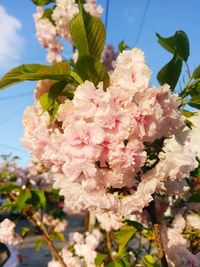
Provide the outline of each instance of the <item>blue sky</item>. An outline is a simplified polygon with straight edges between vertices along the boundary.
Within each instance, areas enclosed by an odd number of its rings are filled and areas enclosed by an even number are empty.
[[[162,49],[156,41],[155,32],[159,33],[163,36],[170,36],[177,30],[184,30],[188,35],[190,42],[191,54],[188,63],[192,71],[200,62],[200,33],[199,20],[200,0],[166,0],[110,0],[109,17],[108,22],[107,43],[111,43],[116,47],[122,39],[132,47],[137,46],[144,50],[148,64],[153,72],[151,83],[157,86],[156,75],[159,70],[166,62],[170,60],[171,55]],[[45,63],[46,52],[39,45],[35,37],[35,30],[32,15],[35,11],[35,7],[30,0],[0,0],[0,77],[12,67],[16,66],[22,63]],[[20,143],[20,139],[23,134],[23,129],[21,121],[24,108],[33,103],[33,91],[35,86],[35,82],[26,82],[1,91],[0,92],[0,154],[11,153],[18,155],[22,158],[20,164],[25,165],[29,158],[28,154]],[[147,1],[149,1],[149,5],[139,40],[136,45],[136,41]],[[66,44],[65,57],[71,54],[71,48]],[[97,1],[105,8],[106,0]]]

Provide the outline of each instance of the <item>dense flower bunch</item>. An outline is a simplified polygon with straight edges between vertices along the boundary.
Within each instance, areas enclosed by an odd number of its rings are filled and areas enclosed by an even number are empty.
[[[14,245],[14,246],[19,244],[23,241],[22,240],[19,236],[16,235],[14,230],[15,228],[15,224],[11,221],[8,219],[3,219],[5,220],[0,223],[0,242],[5,243],[10,245]]]
[[[85,266],[90,267],[94,267],[96,266],[94,261],[97,255],[97,251],[96,250],[103,238],[103,236],[99,230],[98,229],[94,229],[91,233],[87,232],[84,235],[77,232],[71,234],[69,242],[70,243],[67,249],[63,248],[61,252],[62,257],[65,263],[68,267],[83,267]],[[48,267],[61,267],[61,266],[58,261],[52,260],[53,261],[49,262]],[[72,247],[74,252],[72,254]]]
[[[69,24],[72,19],[79,13],[78,5],[75,0],[56,0],[56,5],[52,12],[51,19],[45,16],[45,11],[42,6],[37,8],[37,12],[34,16],[36,27],[36,35],[39,42],[42,47],[47,49],[47,60],[49,63],[58,62],[62,61],[61,53],[64,48],[60,40],[61,37],[71,42],[71,38],[69,30]],[[87,0],[83,6],[86,12],[94,16],[100,17],[103,12],[102,6],[96,4],[96,0]]]
[[[65,196],[66,209],[74,212],[84,209],[94,210],[103,217],[105,212],[109,212],[105,216],[116,216],[120,219],[129,217],[136,212],[141,212],[152,200],[152,195],[156,192],[165,193],[173,195],[179,193],[184,187],[183,179],[189,176],[191,171],[197,167],[196,156],[196,151],[190,149],[189,132],[185,127],[184,118],[178,108],[179,104],[178,96],[171,92],[168,84],[158,88],[150,87],[149,80],[151,72],[145,62],[143,51],[136,49],[122,52],[117,58],[114,70],[110,75],[111,83],[105,92],[100,83],[97,89],[91,82],[87,81],[80,85],[75,92],[73,100],[62,100],[55,119],[51,124],[48,112],[43,112],[38,100],[33,106],[26,109],[24,117],[25,134],[22,143],[32,152],[33,156],[40,160],[55,172],[55,181],[54,186],[60,189],[61,194]],[[38,91],[47,92],[49,88],[44,81],[44,89],[39,84]],[[36,96],[42,93],[36,91]]]

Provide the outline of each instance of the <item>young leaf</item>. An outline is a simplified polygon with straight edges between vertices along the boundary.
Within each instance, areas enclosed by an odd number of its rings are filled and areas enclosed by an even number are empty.
[[[118,255],[121,255],[124,251],[124,249],[127,244],[132,237],[136,234],[138,230],[135,227],[131,226],[125,226],[123,227],[118,231],[114,233],[114,238],[117,242],[119,247],[118,248]]]
[[[175,54],[171,61],[164,66],[159,72],[157,75],[157,78],[160,84],[162,85],[166,83],[170,85],[172,91],[174,90],[179,79],[181,72],[182,67],[182,63],[181,59],[177,58],[177,57]]]
[[[35,249],[37,253],[41,248],[44,242],[43,239],[42,239],[35,241]]]
[[[200,109],[200,94],[196,94],[198,95],[193,95],[188,104],[193,107],[199,109]]]
[[[60,232],[57,232],[55,233],[57,237],[60,241],[65,241],[65,239],[64,234]]]
[[[87,55],[91,55],[93,57],[97,59],[100,59],[104,46],[106,35],[104,26],[102,22],[99,18],[91,16],[83,10],[79,0],[80,12],[80,13],[73,18],[70,22],[70,32],[72,39],[73,43],[77,49],[80,57]]]
[[[172,36],[168,38],[165,38],[156,33],[156,35],[158,38],[158,43],[162,46],[167,50],[173,54],[176,54],[178,58],[184,61],[187,61],[190,52],[189,41],[187,36],[185,32],[183,31],[176,31],[176,33]]]
[[[120,53],[124,51],[125,50],[129,49],[129,46],[123,41],[121,41],[118,46],[118,50]]]
[[[200,77],[200,64],[194,71],[192,75],[193,78],[195,79],[199,79]]]
[[[53,3],[56,1],[54,0],[32,0],[33,3],[38,6],[43,6],[48,4]]]
[[[30,228],[28,227],[23,227],[20,233],[20,235],[23,239],[24,238],[30,233]]]
[[[2,89],[17,83],[27,80],[39,80],[48,79],[52,80],[65,81],[70,73],[70,65],[66,62],[60,62],[50,66],[38,64],[24,64],[17,67],[13,69],[3,76],[1,80],[0,81],[0,89]]]
[[[189,85],[184,88],[184,89],[180,94],[181,97],[184,98],[188,96],[188,95],[192,96],[197,95],[199,95],[200,91],[200,81],[199,79],[195,79],[197,80],[193,80],[195,81],[189,84]]]
[[[82,79],[83,81],[88,80],[92,82],[97,86],[99,82],[103,81],[104,87],[104,89],[108,87],[109,85],[109,76],[105,68],[99,61],[95,59],[90,56],[86,56],[79,58],[79,59],[76,65],[76,71]]]

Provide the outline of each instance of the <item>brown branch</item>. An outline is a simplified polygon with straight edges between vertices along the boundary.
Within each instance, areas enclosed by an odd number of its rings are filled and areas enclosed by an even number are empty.
[[[49,235],[45,227],[41,227],[42,223],[41,220],[37,219],[37,221],[36,221],[33,216],[35,215],[28,213],[30,212],[29,210],[27,211],[24,209],[23,213],[26,218],[38,229],[41,234],[42,237],[46,244],[49,248],[53,256],[63,267],[67,267],[67,266],[63,260],[62,256],[57,252],[56,248],[53,243],[49,237]]]

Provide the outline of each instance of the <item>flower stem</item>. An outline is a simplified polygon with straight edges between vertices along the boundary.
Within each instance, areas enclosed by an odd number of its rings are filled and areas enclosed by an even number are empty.
[[[166,258],[162,241],[161,236],[161,232],[160,225],[157,219],[156,212],[155,204],[155,200],[153,200],[146,209],[148,212],[152,223],[153,233],[154,233],[156,248],[157,246],[158,255],[160,259],[162,267],[168,267],[168,264]]]
[[[112,247],[112,232],[110,231],[107,232],[106,230],[106,236],[107,246],[110,251]]]

